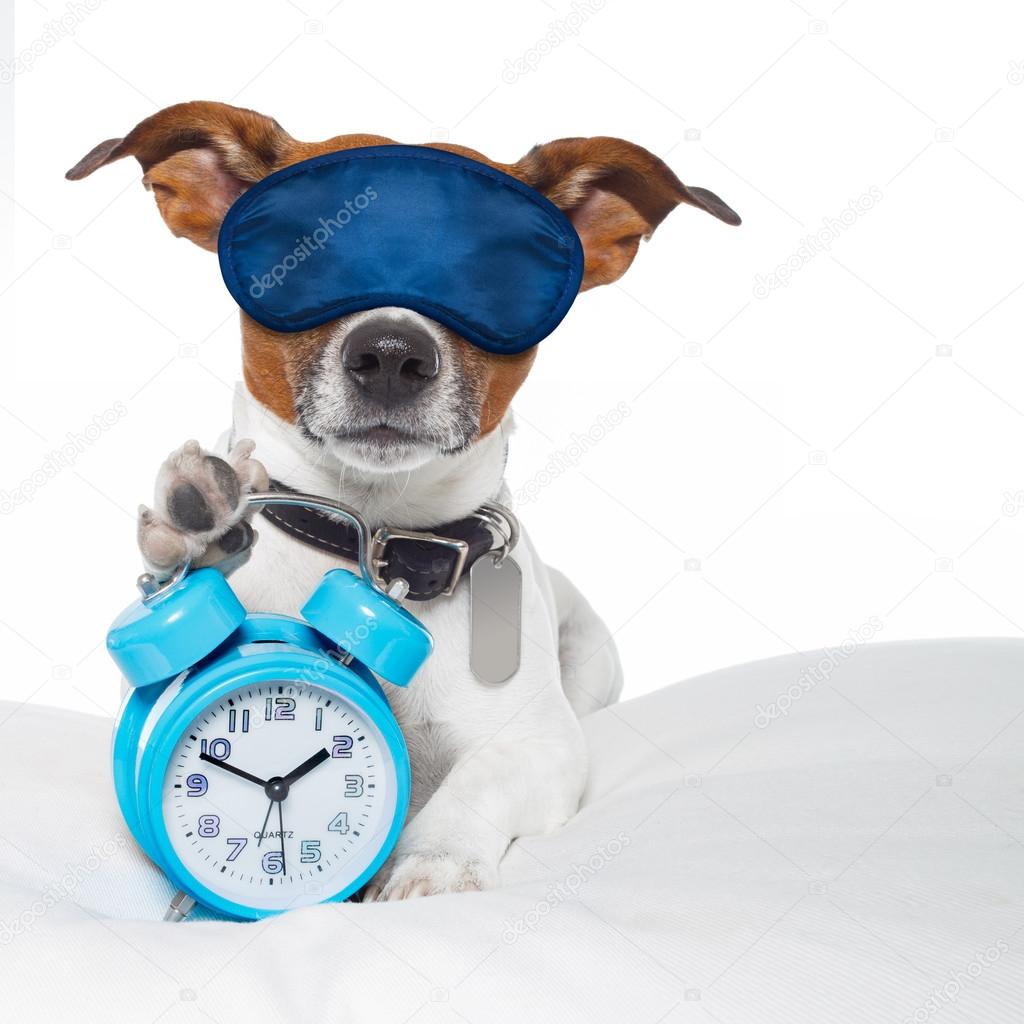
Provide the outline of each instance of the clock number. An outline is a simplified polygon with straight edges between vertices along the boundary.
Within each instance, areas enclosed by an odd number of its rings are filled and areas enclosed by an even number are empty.
[[[347,812],[339,812],[330,823],[327,827],[328,831],[336,832],[340,834],[346,834],[349,832],[348,817]]]
[[[247,838],[242,837],[240,838],[227,838],[226,842],[232,846],[232,852],[226,857],[227,862],[235,861],[247,844]]]
[[[353,774],[345,776],[345,786],[344,797],[358,797],[363,795],[363,777],[360,775]]]
[[[232,733],[236,732],[237,716],[237,710],[233,708],[229,710],[228,719],[228,731]],[[244,734],[249,732],[250,713],[247,709],[242,711],[241,722],[241,730]]]
[[[323,708],[317,706],[315,713],[315,731],[322,731],[323,717]]]
[[[290,721],[294,720],[295,700],[290,697],[283,697],[271,698],[266,698],[265,715],[266,720]]]
[[[300,861],[303,863],[317,863],[320,859],[320,840],[302,840],[300,844]]]
[[[207,755],[212,759],[221,761],[226,760],[230,757],[231,751],[231,744],[226,738],[217,738],[208,742],[205,738],[201,742],[201,753]]]
[[[199,817],[198,822],[198,831],[199,835],[205,838],[212,838],[219,835],[220,818],[216,815],[204,815]]]
[[[262,868],[265,873],[273,875],[283,872],[283,856],[281,850],[276,851],[270,851],[264,854],[262,860]]]
[[[337,735],[333,737],[334,746],[332,752],[332,758],[352,758],[353,738],[349,735]]]
[[[201,774],[192,774],[187,777],[187,797],[199,797],[205,794],[208,788],[208,783],[206,777]]]

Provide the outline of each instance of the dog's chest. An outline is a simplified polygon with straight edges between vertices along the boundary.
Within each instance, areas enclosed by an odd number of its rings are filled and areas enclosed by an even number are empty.
[[[452,596],[408,605],[409,610],[422,621],[434,638],[434,652],[407,688],[384,684],[387,696],[407,742],[414,771],[414,804],[422,784],[441,780],[461,753],[473,747],[497,729],[507,717],[513,683],[499,689],[477,681],[469,667],[469,593],[465,581]],[[249,562],[232,574],[233,587],[247,609],[296,615],[325,572],[338,566],[355,570],[353,564],[296,541],[270,524],[256,521],[259,538]]]

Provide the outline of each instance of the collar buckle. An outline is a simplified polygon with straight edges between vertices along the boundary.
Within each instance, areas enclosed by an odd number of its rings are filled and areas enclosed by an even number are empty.
[[[389,585],[382,577],[382,571],[387,565],[387,546],[391,541],[399,539],[429,543],[444,547],[455,552],[455,558],[445,587],[441,592],[441,596],[451,596],[462,575],[469,554],[470,546],[465,540],[451,538],[427,532],[391,528],[387,526],[381,526],[374,533],[370,543],[369,560],[369,568],[375,583],[384,590]]]

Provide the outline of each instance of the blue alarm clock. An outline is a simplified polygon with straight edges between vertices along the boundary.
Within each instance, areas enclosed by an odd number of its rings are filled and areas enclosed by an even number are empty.
[[[249,495],[251,504],[301,504],[347,518],[359,532],[361,577],[341,568],[328,571],[296,617],[245,611],[221,570],[181,566],[163,586],[146,575],[139,580],[142,596],[119,616],[108,633],[107,647],[130,687],[115,724],[112,755],[115,789],[121,812],[135,840],[178,889],[166,919],[180,920],[196,902],[232,918],[255,919],[292,908],[348,898],[371,878],[396,843],[408,809],[411,771],[404,739],[376,676],[401,687],[407,685],[433,648],[430,633],[397,602],[404,588],[397,579],[387,591],[366,559],[369,532],[360,514],[342,504],[311,495],[268,493]]]

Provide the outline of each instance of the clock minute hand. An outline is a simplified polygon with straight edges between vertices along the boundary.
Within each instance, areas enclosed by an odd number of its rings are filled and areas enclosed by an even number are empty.
[[[204,752],[199,754],[199,759],[219,767],[246,780],[261,786],[266,786],[266,780],[261,779],[231,764],[226,761],[215,758]]]
[[[305,775],[331,756],[326,748],[322,748],[301,764],[283,777],[282,781],[288,785],[292,784]]]

